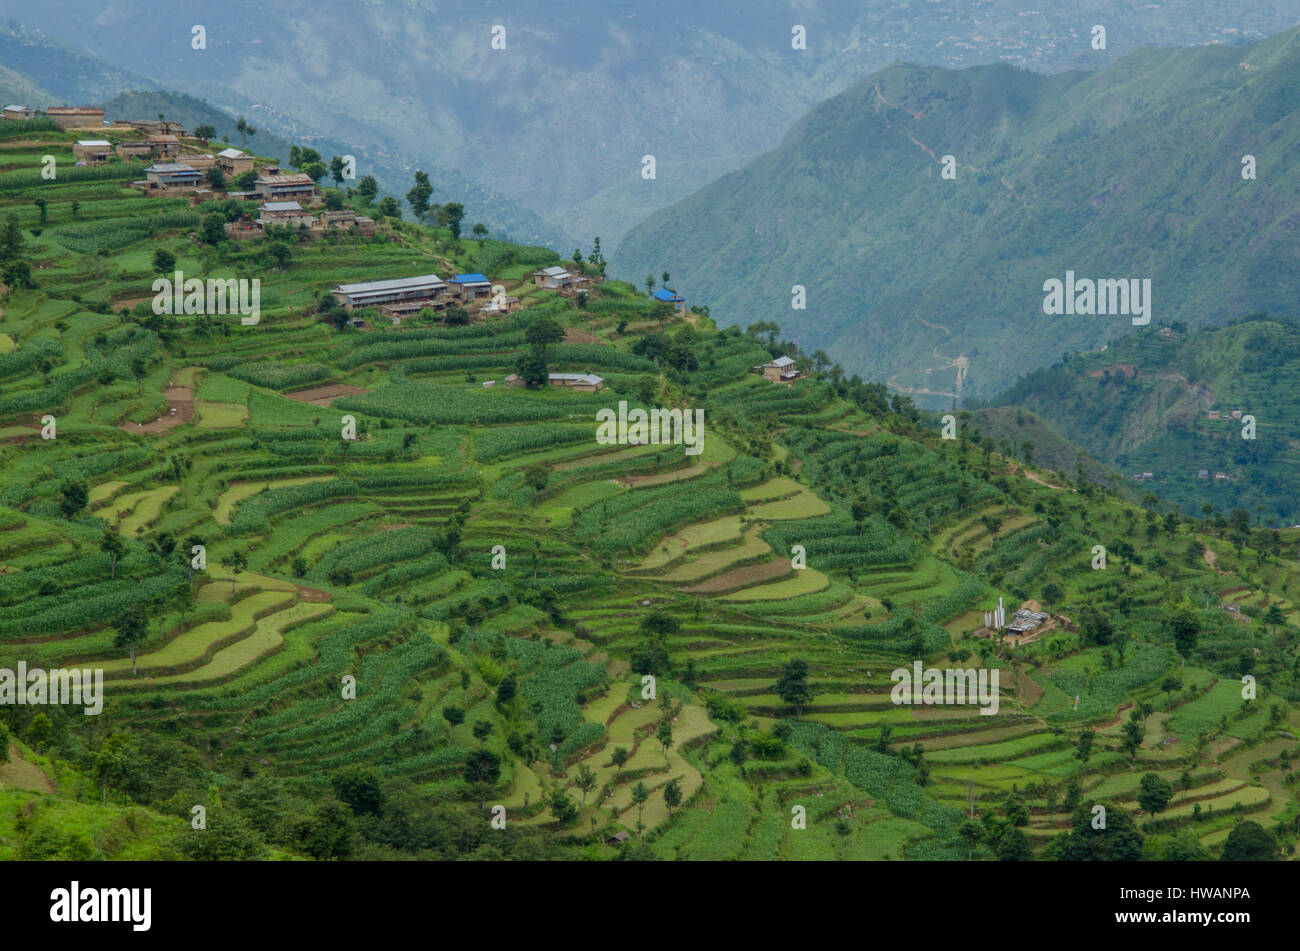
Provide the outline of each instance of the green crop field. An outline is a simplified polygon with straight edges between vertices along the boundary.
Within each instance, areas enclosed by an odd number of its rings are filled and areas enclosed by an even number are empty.
[[[1130,815],[1149,858],[1179,835],[1223,853],[1229,824],[1249,814],[1284,848],[1294,841],[1293,757],[1298,748],[1295,530],[1216,525],[1016,460],[964,418],[961,439],[944,439],[908,397],[853,378],[756,328],[719,330],[703,310],[669,314],[587,257],[583,296],[512,287],[524,307],[502,317],[429,311],[392,322],[373,308],[341,312],[327,292],[341,282],[482,270],[491,281],[513,283],[560,259],[550,251],[399,220],[362,195],[324,189],[327,199],[377,219],[377,233],[273,234],[232,242],[217,233],[257,203],[143,198],[116,164],[41,186],[24,163],[67,141],[37,128],[0,163],[0,261],[41,264],[0,299],[0,662],[103,670],[107,703],[98,717],[66,705],[0,707],[0,858],[211,858],[185,822],[195,802],[235,819],[214,837],[226,858],[993,860],[1021,847],[1046,860],[1074,846],[1070,824],[1101,796]],[[262,280],[259,323],[219,314],[154,314],[155,253],[172,254],[186,272]],[[699,456],[671,440],[597,441],[598,411],[630,406],[702,409],[706,426]],[[998,673],[997,702],[898,703],[892,688],[919,663],[926,669]],[[1047,622],[1019,641],[983,628],[1000,596],[1008,609],[1041,609]],[[505,381],[541,367],[599,374],[599,391]],[[806,370],[793,386],[775,385],[751,371],[784,353]],[[1174,784],[1174,797],[1154,815],[1137,797],[1148,771]],[[511,836],[492,839],[490,804],[503,804]],[[48,187],[50,218],[43,229],[29,193]],[[1090,567],[1096,544],[1111,552],[1105,571]]]

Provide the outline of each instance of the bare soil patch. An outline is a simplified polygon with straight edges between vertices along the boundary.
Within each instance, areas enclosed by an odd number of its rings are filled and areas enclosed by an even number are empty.
[[[290,392],[284,394],[288,399],[323,407],[332,405],[334,399],[345,396],[366,394],[367,388],[346,384],[333,384]]]
[[[168,411],[161,417],[143,425],[129,422],[121,424],[121,428],[129,432],[157,433],[165,431],[188,422],[193,418],[195,407],[191,387],[171,386],[163,390],[163,395],[168,404]]]
[[[38,766],[21,758],[16,745],[10,744],[10,761],[0,765],[0,785],[41,793],[54,794],[56,790],[48,775]]]
[[[789,559],[778,559],[760,564],[738,568],[712,578],[693,586],[681,589],[690,593],[710,593],[727,591],[746,587],[782,577],[791,571]]]
[[[312,603],[321,603],[330,601],[333,597],[330,593],[322,590],[309,587],[299,584],[295,584],[296,590],[301,601]]]

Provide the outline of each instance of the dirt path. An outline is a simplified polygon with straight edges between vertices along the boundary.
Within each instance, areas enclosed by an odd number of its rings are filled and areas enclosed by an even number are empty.
[[[367,393],[367,389],[359,386],[344,384],[332,384],[302,390],[284,393],[284,396],[292,400],[306,403],[317,406],[326,407],[332,405],[333,400],[342,396],[359,395]]]
[[[194,414],[195,407],[191,387],[169,386],[162,393],[168,404],[168,412],[161,417],[143,425],[129,422],[120,425],[123,430],[135,433],[152,433],[163,432],[190,421]]]

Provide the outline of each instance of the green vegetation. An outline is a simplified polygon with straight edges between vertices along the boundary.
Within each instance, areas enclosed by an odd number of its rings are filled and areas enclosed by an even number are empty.
[[[94,718],[71,706],[0,706],[8,762],[0,763],[0,858],[482,858],[1013,859],[1087,856],[1097,848],[1077,817],[1104,796],[1140,856],[1181,848],[1246,857],[1294,848],[1297,673],[1296,531],[1246,526],[1237,547],[1217,545],[1215,522],[1145,510],[1089,478],[1046,472],[976,434],[966,418],[957,439],[941,440],[911,400],[778,340],[779,327],[718,330],[705,313],[665,314],[636,289],[590,271],[585,300],[533,288],[527,269],[555,257],[499,241],[493,255],[451,228],[383,220],[374,239],[344,234],[296,242],[287,263],[266,250],[275,238],[197,245],[153,200],[81,179],[48,182],[50,226],[24,241],[19,258],[47,263],[0,302],[9,351],[0,355],[0,663],[103,669],[106,708]],[[512,315],[444,325],[437,316],[337,328],[320,298],[339,281],[408,273],[414,258],[451,273],[482,267],[526,305]],[[263,280],[261,321],[153,314],[147,303],[159,249],[188,272]],[[704,452],[688,456],[681,444],[605,445],[595,441],[595,412],[619,403],[704,410]],[[894,704],[890,674],[914,663],[998,671],[1000,710]],[[523,353],[555,366],[600,369],[602,391],[503,385]],[[1017,643],[976,633],[1000,595],[1010,608],[1046,602],[1051,626]],[[63,230],[72,203],[118,245],[111,255],[85,252],[86,230]],[[771,384],[750,369],[784,353],[807,367],[795,386]],[[186,830],[194,803],[221,819],[224,836],[198,840]],[[508,836],[491,830],[494,804],[506,807]],[[1089,565],[1097,543],[1111,553],[1105,571]],[[37,129],[32,153],[63,140]],[[41,439],[43,416],[56,418],[57,439]],[[806,829],[791,825],[792,807],[806,807]],[[23,199],[0,196],[0,221]],[[1242,702],[1243,674],[1258,692]]]

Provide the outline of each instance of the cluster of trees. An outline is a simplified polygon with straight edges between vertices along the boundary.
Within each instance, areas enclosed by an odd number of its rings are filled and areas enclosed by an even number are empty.
[[[12,213],[6,216],[4,225],[0,232],[0,280],[10,288],[34,288],[36,285],[32,278],[31,266],[26,258],[24,238],[16,216]]]
[[[546,385],[548,381],[549,347],[564,341],[565,329],[552,318],[543,316],[534,319],[525,330],[525,339],[530,348],[516,360],[515,371],[528,387],[535,388]]]

